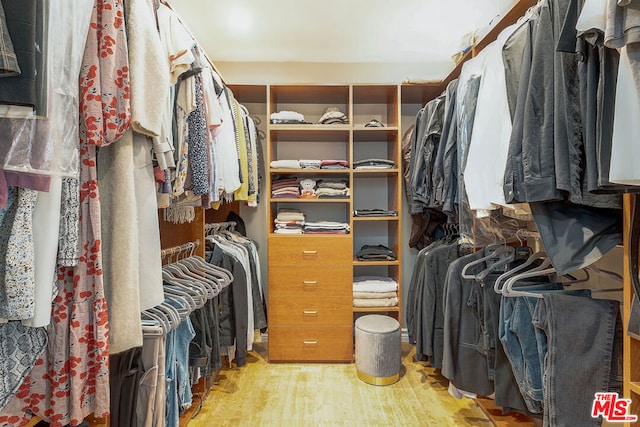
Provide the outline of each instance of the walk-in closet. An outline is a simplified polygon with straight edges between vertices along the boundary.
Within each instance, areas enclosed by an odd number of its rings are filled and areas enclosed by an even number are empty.
[[[637,425],[640,409],[640,149],[635,142],[640,131],[640,0],[334,1],[314,4],[287,0],[0,0],[0,427],[416,426],[539,427]]]

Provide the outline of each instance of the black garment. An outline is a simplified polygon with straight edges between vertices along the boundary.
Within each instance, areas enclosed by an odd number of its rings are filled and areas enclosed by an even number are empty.
[[[594,193],[622,191],[633,186],[613,185],[608,181],[612,139],[615,91],[619,58],[617,51],[603,47],[604,34],[596,31],[586,34],[586,38],[577,38],[576,25],[585,0],[569,0],[566,16],[557,44],[557,51],[574,55],[578,58],[577,79],[579,86],[579,99],[583,145],[579,147],[580,168],[575,171],[575,179],[579,181],[580,194],[570,194],[571,201],[589,206],[608,208],[622,208],[622,199],[614,194],[596,195]]]
[[[493,382],[489,378],[487,359],[482,332],[479,326],[479,321],[484,315],[480,298],[482,291],[479,284],[474,280],[463,279],[461,273],[466,264],[479,259],[483,256],[483,251],[479,251],[459,258],[451,263],[447,272],[445,283],[444,324],[444,341],[442,373],[448,379],[459,389],[487,396],[493,393],[494,389]],[[469,269],[468,274],[475,274],[485,269],[486,265],[482,264]]]
[[[235,231],[236,231],[240,234],[245,237],[247,236],[246,231],[246,227],[244,221],[240,215],[233,211],[230,211],[227,216],[225,221],[231,221],[235,222]]]
[[[416,116],[415,130],[411,142],[410,186],[409,193],[411,198],[410,203],[410,214],[421,214],[427,208],[435,204],[434,195],[434,177],[436,172],[435,168],[438,146],[440,144],[445,103],[445,98],[441,96],[431,101]]]
[[[457,169],[451,170],[453,155],[457,155],[457,117],[455,113],[457,88],[458,81],[456,78],[447,85],[444,118],[442,128],[442,134],[437,149],[437,153],[435,161],[431,194],[434,200],[430,206],[442,206],[445,213],[450,206],[446,203],[451,201],[452,182],[457,182]]]
[[[458,186],[459,174],[457,128],[458,130],[458,116],[455,111],[458,106],[454,105],[454,111],[447,136],[443,157],[442,170],[444,174],[442,177],[442,186],[436,189],[436,198],[438,205],[442,205],[442,211],[450,216],[455,214],[455,206],[458,201]],[[457,83],[451,94],[452,100],[454,104],[457,96]]]
[[[257,270],[258,261],[253,258],[253,253],[250,248],[255,244],[247,240],[241,244],[247,249],[250,260],[251,276],[253,279],[251,284],[252,288],[252,299],[254,318],[254,329],[265,329],[267,326],[267,322],[266,311],[264,307],[264,300],[261,289],[260,290],[258,279],[259,272]]]
[[[424,266],[425,273],[422,291],[422,302],[417,320],[416,353],[419,347],[421,353],[427,355],[430,363],[435,368],[441,369],[442,365],[444,341],[444,290],[447,271],[451,262],[458,258],[458,243],[454,242],[444,244],[433,249],[426,254]]]
[[[531,210],[545,250],[558,274],[563,275],[585,267],[596,261],[610,250],[622,242],[622,216],[620,210],[594,208],[586,206],[576,205],[565,202],[550,202],[546,203],[530,203]]]
[[[216,246],[212,251],[207,253],[208,258],[207,261],[213,264],[224,268],[230,271],[234,278],[233,282],[219,293],[219,311],[220,315],[219,320],[219,326],[220,346],[232,346],[235,340],[236,348],[236,363],[238,367],[246,365],[247,349],[248,313],[248,308],[246,274],[242,263]]]
[[[416,257],[416,261],[413,268],[409,286],[407,299],[405,302],[405,321],[407,326],[409,343],[416,344],[417,329],[416,325],[417,319],[421,312],[421,304],[418,300],[418,294],[422,294],[421,289],[424,283],[425,267],[425,258],[427,253],[433,249],[443,244],[443,240],[437,240],[419,251]]]
[[[356,254],[356,258],[361,261],[373,261],[378,260],[393,261],[397,259],[396,253],[389,248],[383,245],[363,245],[360,250]]]
[[[38,109],[37,97],[39,88],[43,83],[43,72],[42,67],[38,67],[40,59],[36,50],[36,46],[44,46],[43,39],[38,39],[38,36],[43,37],[42,11],[44,6],[42,0],[2,0],[2,4],[5,14],[7,29],[11,38],[21,72],[20,76],[6,77],[0,78],[0,104],[18,105],[27,106]]]
[[[518,90],[522,68],[523,57],[530,27],[529,23],[525,22],[513,32],[505,42],[503,49],[503,61],[505,69],[505,73],[506,87],[508,103],[512,121],[514,120],[517,103]]]
[[[415,124],[412,124],[405,132],[402,137],[401,143],[402,159],[402,169],[404,184],[404,189],[406,200],[410,204],[412,199],[411,195],[410,182],[412,155],[412,141],[414,137]],[[418,115],[422,114],[423,110],[422,108],[416,117],[417,120]]]
[[[517,100],[513,122],[504,179],[504,192],[506,203],[526,202],[528,199],[524,183],[525,177],[523,161],[523,147],[524,119],[527,94],[528,90],[533,56],[533,39],[537,31],[539,8],[523,26],[522,31],[515,32],[511,37],[524,37],[524,49],[522,57],[521,70],[517,92],[516,100]]]
[[[0,4],[0,77],[7,77],[20,75],[21,71],[18,62],[13,46],[13,42],[7,28],[5,13],[1,1]]]
[[[360,168],[370,167],[381,168],[393,168],[396,166],[394,161],[386,159],[374,158],[368,158],[370,159],[365,159],[353,162],[353,168],[357,169]]]
[[[136,412],[138,391],[142,369],[141,357],[142,353],[142,347],[136,347],[121,353],[109,355],[110,404],[110,421],[113,426],[130,426],[135,427],[137,424],[137,417]]]
[[[457,141],[458,147],[457,159],[459,159],[458,170],[457,176],[458,176],[459,197],[458,204],[458,218],[459,230],[462,235],[473,236],[477,244],[484,241],[484,228],[477,228],[476,224],[482,225],[484,223],[477,220],[475,213],[470,208],[464,180],[464,171],[466,167],[470,143],[472,136],[478,97],[481,80],[481,76],[471,76],[463,86],[458,88],[459,93],[463,95],[462,100],[463,104],[457,106],[458,109],[457,114],[459,121]]]
[[[371,209],[358,209],[354,211],[354,216],[361,217],[367,217],[390,216],[397,216],[399,212],[378,208]]]

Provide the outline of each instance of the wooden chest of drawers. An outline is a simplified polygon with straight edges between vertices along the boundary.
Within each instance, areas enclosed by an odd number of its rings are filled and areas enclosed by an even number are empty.
[[[352,301],[352,241],[350,236],[269,236],[269,283],[268,304],[269,326],[269,361],[284,361],[351,362],[353,358]]]

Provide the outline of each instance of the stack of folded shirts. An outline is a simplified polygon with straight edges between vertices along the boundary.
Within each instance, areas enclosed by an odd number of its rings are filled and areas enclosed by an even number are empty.
[[[357,260],[364,261],[395,261],[397,258],[395,252],[386,246],[382,245],[363,245],[360,250],[356,254]]]
[[[272,182],[272,198],[297,198],[300,196],[299,179],[296,177],[283,177]]]
[[[309,234],[345,234],[349,233],[350,229],[349,224],[347,223],[328,221],[318,221],[316,222],[306,222],[304,226],[304,233]]]
[[[282,208],[278,211],[278,215],[274,221],[275,227],[274,233],[279,234],[302,234],[305,223],[305,214],[297,209]]]
[[[397,294],[398,284],[394,279],[388,277],[378,276],[355,276],[353,282],[353,307],[392,307],[397,306],[398,302]]]
[[[358,209],[354,210],[354,216],[363,217],[367,217],[388,216],[397,216],[399,212],[377,208],[372,209]]]
[[[299,160],[300,167],[303,169],[320,169],[321,167],[321,160],[301,160],[303,159]]]
[[[309,122],[306,122],[303,114],[293,111],[279,111],[281,112],[272,113],[270,117],[272,124],[309,124]]]
[[[327,107],[324,111],[320,119],[319,118],[319,123],[324,124],[347,124],[348,120],[347,116],[336,107]]]
[[[321,165],[321,169],[348,169],[348,162],[344,160],[322,160]]]
[[[273,169],[299,169],[301,168],[300,161],[298,160],[275,160],[270,162],[270,167]]]
[[[347,198],[351,195],[346,180],[342,180],[322,179],[317,182],[316,194],[318,198]]]
[[[396,164],[392,160],[382,159],[376,159],[372,158],[370,159],[366,159],[354,162],[353,165],[354,169],[388,169],[395,168]]]

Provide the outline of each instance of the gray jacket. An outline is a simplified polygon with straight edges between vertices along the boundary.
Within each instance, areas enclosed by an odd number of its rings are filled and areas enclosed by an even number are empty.
[[[410,188],[411,200],[411,213],[421,213],[428,207],[433,204],[432,179],[437,147],[439,143],[442,129],[442,121],[445,97],[441,96],[429,102],[418,114],[416,118],[415,128],[411,142]]]
[[[484,315],[481,296],[482,290],[476,281],[463,279],[461,275],[462,270],[467,263],[479,259],[484,255],[482,250],[453,261],[450,265],[446,276],[444,294],[445,301],[444,308],[444,342],[442,366],[442,374],[447,378],[459,389],[483,395],[490,395],[494,392],[493,382],[489,378],[486,350],[483,344],[483,337],[479,321]],[[470,274],[477,273],[485,268],[484,262],[475,268],[471,268]]]

